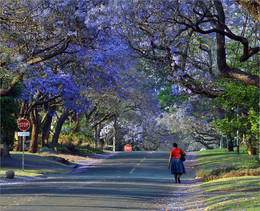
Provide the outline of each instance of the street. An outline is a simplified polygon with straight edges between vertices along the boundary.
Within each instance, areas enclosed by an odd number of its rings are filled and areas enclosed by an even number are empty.
[[[116,210],[167,210],[181,210],[189,187],[194,178],[193,172],[186,168],[187,174],[182,177],[182,184],[177,184],[173,183],[173,177],[168,169],[168,160],[169,152],[119,152],[113,156],[99,163],[94,164],[76,174],[58,175],[51,175],[46,179],[39,180],[20,184],[6,185],[1,187],[1,210],[30,210],[35,211],[39,210],[43,211],[68,210],[87,210],[91,211]]]

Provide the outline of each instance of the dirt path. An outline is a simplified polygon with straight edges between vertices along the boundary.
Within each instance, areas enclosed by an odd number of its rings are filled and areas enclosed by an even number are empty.
[[[203,193],[200,179],[196,178],[197,164],[197,152],[188,152],[186,157],[186,161],[184,163],[186,171],[186,175],[185,173],[181,178],[183,183],[179,184],[175,184],[173,179],[172,189],[174,189],[169,193],[165,194],[165,198],[162,202],[163,205],[162,210],[170,211],[179,210],[192,210],[201,211],[205,210],[205,206]]]

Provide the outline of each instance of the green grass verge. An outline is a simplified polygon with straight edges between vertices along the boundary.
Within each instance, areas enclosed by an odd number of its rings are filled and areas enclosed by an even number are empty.
[[[0,177],[5,177],[6,171],[9,170],[13,170],[15,172],[15,176],[18,177],[22,176],[23,177],[42,177],[46,174],[65,174],[70,172],[72,170],[70,169],[43,169],[33,170],[31,169],[22,171],[22,169],[21,168],[11,167],[4,167],[6,168],[1,168],[0,173]]]
[[[260,211],[260,194],[259,190],[260,180],[260,176],[246,176],[244,177],[236,177],[214,180],[209,182],[203,183],[202,188],[203,186],[204,197],[205,195],[206,210],[222,211],[223,210],[251,210]]]
[[[198,152],[199,157],[198,158],[198,164],[200,168],[208,169],[212,168],[221,167],[226,167],[247,168],[255,168],[259,167],[259,158],[256,154],[256,156],[249,156],[247,153],[247,149],[243,147],[243,148],[240,149],[240,154],[238,155],[235,151],[231,152],[227,152],[226,149],[218,149],[202,151]]]
[[[44,153],[39,153],[34,154],[26,152],[24,153],[25,159],[25,164],[33,162],[33,167],[27,168],[23,171],[21,166],[22,162],[22,152],[18,152],[12,151],[14,152],[10,152],[11,158],[15,160],[19,161],[19,166],[15,165],[11,165],[1,166],[0,171],[0,177],[5,177],[6,170],[12,170],[15,172],[15,176],[38,177],[43,176],[46,174],[62,174],[71,172],[71,168],[66,165],[50,157]],[[56,144],[51,147],[57,147],[57,151],[60,153],[74,154],[75,155],[83,156],[91,154],[102,154],[103,150],[98,149],[87,146],[78,146],[66,145]]]
[[[7,170],[13,170],[15,173],[15,177],[25,176],[26,177],[40,177],[44,175],[42,173],[38,173],[34,171],[30,170],[26,170],[22,171],[21,169],[13,168],[4,168],[2,169],[1,167],[0,173],[0,177],[5,177],[5,174]]]
[[[260,184],[260,179],[259,156],[248,156],[246,148],[242,148],[239,155],[234,152],[228,152],[224,149],[209,150],[198,152],[198,176],[202,177],[206,181],[202,185],[203,191],[205,196],[206,210],[222,211],[223,210],[260,210],[260,194],[259,190]]]
[[[25,167],[24,171],[22,171],[22,152],[10,152],[11,158],[18,161],[19,165],[15,165],[9,164],[1,166],[0,171],[0,177],[5,177],[5,174],[7,170],[12,170],[15,172],[15,176],[36,177],[40,177],[46,174],[56,174],[67,173],[72,170],[70,166],[69,168],[67,165],[57,161],[50,157],[43,154],[34,154],[26,152],[24,153]],[[31,164],[32,161],[34,165],[34,167],[30,166],[30,169],[26,168],[26,164]]]
[[[216,179],[221,178],[236,176],[236,177],[241,176],[255,176],[260,175],[259,161],[259,157],[257,155],[253,156],[248,156],[246,148],[242,148],[239,155],[234,152],[228,152],[224,149],[219,149],[202,151],[198,153],[198,164],[199,168],[197,176],[202,178],[204,181],[208,181]]]

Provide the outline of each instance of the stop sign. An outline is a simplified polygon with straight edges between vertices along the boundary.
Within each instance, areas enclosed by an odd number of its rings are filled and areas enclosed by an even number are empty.
[[[124,148],[125,151],[130,152],[132,149],[131,145],[125,145]]]
[[[18,121],[18,128],[23,131],[27,131],[25,130],[29,129],[30,125],[30,122],[26,119],[22,119]]]

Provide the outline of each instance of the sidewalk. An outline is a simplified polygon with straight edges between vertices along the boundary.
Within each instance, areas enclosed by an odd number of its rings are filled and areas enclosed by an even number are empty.
[[[197,162],[197,158],[198,152],[191,152],[187,154],[192,158],[186,163],[186,165],[187,173],[190,174],[191,178],[193,178],[190,183],[190,185],[188,188],[188,193],[186,199],[185,198],[184,210],[205,210],[205,205],[203,191],[201,186],[202,182],[201,179],[197,178],[196,179],[196,175],[198,167]]]

